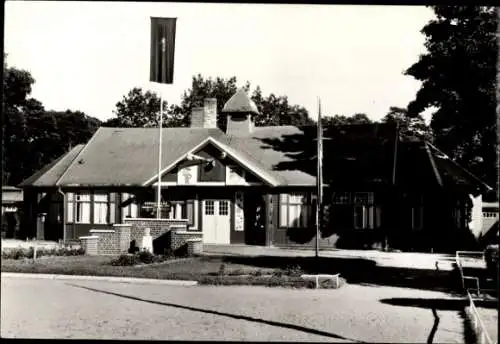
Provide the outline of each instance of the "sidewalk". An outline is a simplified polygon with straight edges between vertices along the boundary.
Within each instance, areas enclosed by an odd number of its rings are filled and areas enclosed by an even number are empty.
[[[39,279],[66,280],[103,281],[109,282],[124,283],[152,284],[156,284],[176,286],[194,286],[198,284],[198,281],[178,280],[169,280],[125,277],[99,276],[73,275],[44,274],[19,273],[1,272],[1,278],[16,278]]]
[[[432,270],[436,270],[436,262],[439,270],[452,271],[455,260],[455,256],[450,254],[426,253],[402,252],[385,252],[374,250],[347,250],[334,249],[330,250],[320,250],[319,257],[325,257],[351,259],[365,259],[375,261],[377,265],[390,267]],[[315,251],[308,249],[295,249],[257,246],[243,245],[209,245],[205,244],[203,248],[203,254],[210,256],[225,255],[248,256],[270,256],[293,257],[315,257]],[[479,262],[476,264],[480,265],[483,263]]]

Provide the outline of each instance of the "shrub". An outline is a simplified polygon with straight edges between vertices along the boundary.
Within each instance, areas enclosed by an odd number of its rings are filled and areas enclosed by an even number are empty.
[[[139,261],[145,264],[149,264],[153,263],[154,257],[154,256],[151,252],[147,251],[142,251],[137,254],[138,256]]]
[[[17,249],[7,250],[3,252],[2,253],[2,258],[5,259],[21,259],[25,257],[26,255],[26,250],[19,248],[15,248]]]
[[[257,277],[262,275],[262,271],[260,269],[258,270],[253,271],[249,274],[252,276],[256,276]]]
[[[290,265],[286,267],[285,270],[286,275],[290,276],[297,277],[301,276],[303,274],[303,270],[300,265]]]
[[[116,266],[130,266],[139,264],[141,262],[138,255],[136,254],[122,254],[116,259],[111,261],[111,265]]]
[[[275,277],[281,277],[285,274],[284,273],[283,271],[278,269],[278,270],[273,271],[272,276]]]
[[[225,264],[221,264],[219,268],[219,275],[221,276],[225,275],[226,271],[226,267]]]

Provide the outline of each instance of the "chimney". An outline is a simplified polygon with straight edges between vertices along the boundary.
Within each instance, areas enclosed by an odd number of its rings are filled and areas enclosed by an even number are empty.
[[[204,107],[194,107],[192,108],[191,117],[191,123],[190,127],[195,128],[203,128],[204,118]]]
[[[203,127],[206,128],[217,128],[217,99],[215,98],[205,98],[204,101],[204,118]]]
[[[204,106],[200,107],[193,107],[191,114],[191,123],[190,127],[193,128],[211,128],[209,129],[217,128],[217,100],[214,98],[208,98],[204,100]]]

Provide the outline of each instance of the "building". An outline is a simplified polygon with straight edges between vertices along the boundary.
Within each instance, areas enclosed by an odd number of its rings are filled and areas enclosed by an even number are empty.
[[[23,190],[12,186],[2,186],[2,221],[1,238],[16,238],[19,232],[20,218],[20,213],[19,211],[23,201]]]
[[[255,127],[253,121],[258,108],[241,89],[224,106],[223,113],[227,115],[227,128],[225,132],[217,128],[217,99],[205,99],[204,106],[192,108],[190,128],[163,128],[161,185],[164,208],[162,218],[187,222],[187,232],[201,232],[205,244],[240,244],[313,247],[315,243],[316,182],[316,128],[287,126],[271,127]],[[481,216],[481,195],[488,187],[429,143],[422,141],[401,139],[395,127],[388,123],[325,128],[324,158],[325,210],[320,246],[355,248],[391,247],[404,250],[443,251],[474,246],[477,242],[478,220]],[[89,234],[90,229],[104,229],[132,218],[155,218],[155,197],[157,184],[158,128],[105,128],[98,130],[86,145],[79,145],[20,184],[24,190],[26,221],[23,227],[25,236],[33,235],[50,240],[74,240]]]

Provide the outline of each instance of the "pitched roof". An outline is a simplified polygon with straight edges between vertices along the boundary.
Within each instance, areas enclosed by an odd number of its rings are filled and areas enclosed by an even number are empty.
[[[259,113],[258,109],[256,105],[250,98],[244,89],[239,89],[225,104],[222,111],[225,112],[248,112],[257,114]]]
[[[72,149],[68,152],[62,155],[51,163],[45,166],[34,174],[23,181],[17,186],[21,188],[28,186],[44,187],[48,187],[55,186],[57,182],[83,148],[84,148],[84,144],[79,144]]]
[[[453,169],[435,157],[437,153],[432,150],[433,160],[429,155],[429,151],[423,142],[398,142],[396,162],[394,158],[396,135],[395,126],[390,124],[363,124],[325,128],[324,157],[324,182],[348,187],[352,185],[391,185],[395,174],[396,184],[406,187],[439,186],[437,175],[442,175],[442,185],[449,186],[458,183],[471,183],[476,185],[480,182],[453,162]],[[101,127],[83,149],[81,145],[23,182],[21,186],[58,186],[141,186],[157,174],[158,128],[107,128]],[[162,168],[170,166],[194,148],[211,138],[232,150],[247,163],[271,176],[275,185],[316,185],[316,127],[275,126],[271,127],[255,127],[253,132],[245,137],[228,135],[218,129],[190,128],[163,128]],[[452,179],[459,175],[459,180]]]
[[[100,127],[60,180],[60,184],[68,186],[74,185],[87,186],[139,186],[157,172],[158,141],[159,137],[157,128],[110,128]],[[224,134],[218,129],[190,128],[163,128],[162,166],[166,166],[204,140],[211,136],[216,138]]]

